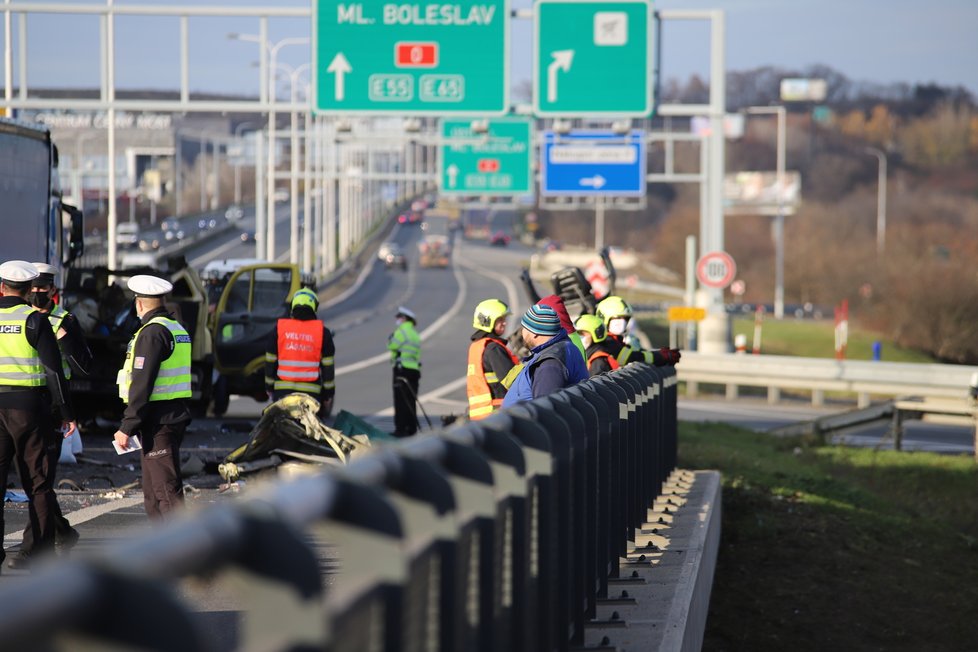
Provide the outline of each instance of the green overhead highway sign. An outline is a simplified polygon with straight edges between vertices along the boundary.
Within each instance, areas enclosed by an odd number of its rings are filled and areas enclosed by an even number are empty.
[[[653,8],[650,0],[538,0],[534,5],[536,36],[534,40],[534,111],[539,116],[604,116],[642,117],[651,114],[653,107]]]
[[[502,114],[508,111],[510,0],[458,0],[441,3],[314,0],[313,38],[314,92],[314,110],[321,113],[390,113],[406,115]]]
[[[529,120],[515,119],[488,120],[488,133],[480,134],[473,130],[471,121],[445,119],[442,123],[442,137],[450,143],[441,146],[440,159],[440,192],[444,194],[483,195],[526,195],[532,192],[531,156],[532,150],[531,141],[532,129]],[[453,139],[466,142],[450,144]],[[484,136],[484,142],[476,141]]]

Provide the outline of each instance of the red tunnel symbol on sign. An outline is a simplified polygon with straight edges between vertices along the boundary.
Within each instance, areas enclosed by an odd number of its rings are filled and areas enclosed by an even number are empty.
[[[395,48],[395,65],[400,68],[432,68],[438,66],[438,44],[433,42],[397,42]]]
[[[499,159],[480,159],[477,164],[477,168],[480,173],[495,173],[500,171],[500,163]]]

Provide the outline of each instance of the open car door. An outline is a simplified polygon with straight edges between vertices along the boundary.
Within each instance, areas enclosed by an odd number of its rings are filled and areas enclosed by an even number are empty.
[[[215,345],[215,367],[222,375],[243,377],[263,373],[266,342],[275,331],[278,319],[288,316],[291,298],[295,291],[302,287],[302,276],[297,266],[285,263],[281,264],[264,263],[242,267],[229,278],[218,302],[213,322],[213,338]]]

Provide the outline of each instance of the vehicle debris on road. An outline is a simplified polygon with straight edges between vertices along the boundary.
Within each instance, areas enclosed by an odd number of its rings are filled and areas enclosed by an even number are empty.
[[[219,466],[219,474],[228,483],[233,483],[243,474],[277,466],[288,460],[297,460],[310,463],[329,464],[347,463],[351,458],[369,451],[371,445],[366,434],[348,436],[339,430],[327,426],[318,419],[319,402],[307,394],[293,393],[269,405],[252,431],[249,441],[229,454]]]

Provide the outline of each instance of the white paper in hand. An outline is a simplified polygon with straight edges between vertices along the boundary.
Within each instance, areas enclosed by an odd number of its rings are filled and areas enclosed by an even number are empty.
[[[120,455],[143,449],[137,435],[136,437],[135,435],[130,437],[126,448],[122,448],[117,441],[113,440],[113,446],[118,454]]]

